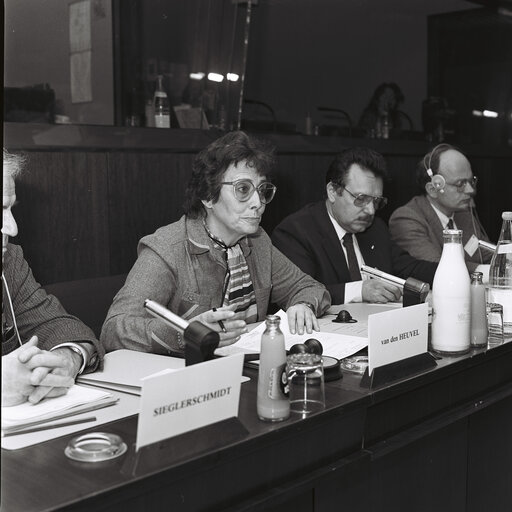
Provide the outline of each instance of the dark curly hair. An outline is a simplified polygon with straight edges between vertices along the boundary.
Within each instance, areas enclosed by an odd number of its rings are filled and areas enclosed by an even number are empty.
[[[188,184],[184,206],[185,213],[192,218],[196,218],[204,212],[202,200],[217,202],[219,197],[224,174],[230,165],[237,165],[243,161],[247,166],[255,169],[258,174],[270,179],[275,163],[275,149],[269,142],[255,138],[241,131],[234,131],[226,134],[210,144],[198,154],[194,160],[191,177]]]
[[[339,153],[331,163],[326,174],[326,184],[331,182],[338,187],[344,187],[347,174],[349,169],[352,164],[358,164],[361,168],[373,172],[376,176],[382,178],[385,182],[388,179],[387,168],[384,157],[378,152],[366,147],[355,147],[348,148]]]

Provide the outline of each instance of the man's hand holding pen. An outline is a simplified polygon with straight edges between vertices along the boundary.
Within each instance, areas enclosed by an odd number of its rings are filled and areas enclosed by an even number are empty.
[[[225,306],[207,311],[193,318],[192,320],[201,322],[213,330],[219,332],[219,339],[220,337],[219,347],[228,346],[238,341],[241,335],[248,331],[245,320],[245,312],[235,313],[233,310],[235,306]]]

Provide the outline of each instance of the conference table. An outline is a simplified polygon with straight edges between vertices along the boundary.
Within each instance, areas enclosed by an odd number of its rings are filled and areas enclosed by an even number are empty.
[[[410,375],[371,389],[361,385],[361,374],[343,371],[343,378],[325,383],[326,409],[303,419],[293,415],[287,420],[276,424],[261,422],[256,415],[257,370],[247,367],[243,374],[251,379],[242,384],[238,417],[195,430],[135,451],[138,417],[134,415],[84,430],[109,432],[121,436],[128,446],[127,452],[117,459],[96,463],[77,462],[67,458],[63,452],[74,433],[16,450],[2,450],[1,483],[1,512],[66,510],[79,511],[233,511],[237,510],[294,511],[455,511],[510,510],[512,495],[512,340],[507,340],[493,349],[474,349],[465,355],[436,357],[436,367]]]

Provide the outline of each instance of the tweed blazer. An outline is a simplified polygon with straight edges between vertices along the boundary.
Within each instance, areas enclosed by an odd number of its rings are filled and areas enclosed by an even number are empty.
[[[389,220],[389,227],[391,235],[394,241],[413,256],[435,262],[440,260],[443,248],[443,227],[428,198],[424,195],[419,195],[412,198],[408,203],[394,211]],[[457,227],[463,231],[462,243],[464,247],[473,235],[478,239],[490,241],[477,216],[468,211],[454,213],[454,220]],[[464,251],[465,260],[469,271],[473,271],[480,264],[490,263],[493,254],[479,248],[471,255]]]
[[[346,259],[338,237],[327,212],[325,200],[307,205],[284,219],[274,230],[272,236],[273,243],[301,269],[325,285],[331,295],[333,304],[343,303],[345,296],[345,284],[351,281]],[[377,216],[372,224],[365,232],[355,234],[361,252],[366,265],[370,266],[403,278],[414,277],[422,281],[432,284],[437,264],[415,259],[392,242],[386,224]]]
[[[183,216],[179,221],[161,228],[154,233],[141,239],[138,246],[138,258],[128,276],[124,286],[115,297],[104,324],[100,338],[108,351],[122,348],[166,354],[183,352],[182,339],[175,330],[149,314],[143,307],[144,300],[149,298],[165,306],[176,314],[187,320],[214,307],[220,307],[223,299],[223,286],[227,268],[224,252],[214,247],[203,226],[202,219],[194,219]],[[244,238],[239,242],[248,265],[256,297],[258,321],[265,319],[270,302],[286,310],[296,303],[304,301],[312,304],[318,317],[330,307],[330,297],[325,287],[301,271],[272,245],[267,234],[260,227],[255,234]]]
[[[38,347],[47,351],[60,343],[69,342],[90,342],[95,348],[85,370],[86,372],[94,371],[101,363],[104,351],[91,329],[74,316],[67,314],[57,298],[45,292],[43,288],[37,283],[28,264],[24,258],[22,248],[13,244],[8,244],[3,263],[3,269],[4,275],[12,301],[16,321],[22,342],[28,341],[33,335],[37,335],[39,340]],[[13,320],[4,283],[3,284],[2,318],[5,325],[13,326]],[[19,347],[16,335],[10,330],[14,334],[2,343],[2,356]]]

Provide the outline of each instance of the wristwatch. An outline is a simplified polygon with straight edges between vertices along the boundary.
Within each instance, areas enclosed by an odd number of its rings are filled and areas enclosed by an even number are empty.
[[[87,362],[87,354],[85,350],[79,345],[75,343],[67,342],[69,343],[62,343],[56,346],[51,348],[50,352],[59,348],[68,348],[74,352],[81,356],[81,360],[82,362],[79,370],[77,374],[78,375],[82,374],[86,366]]]

